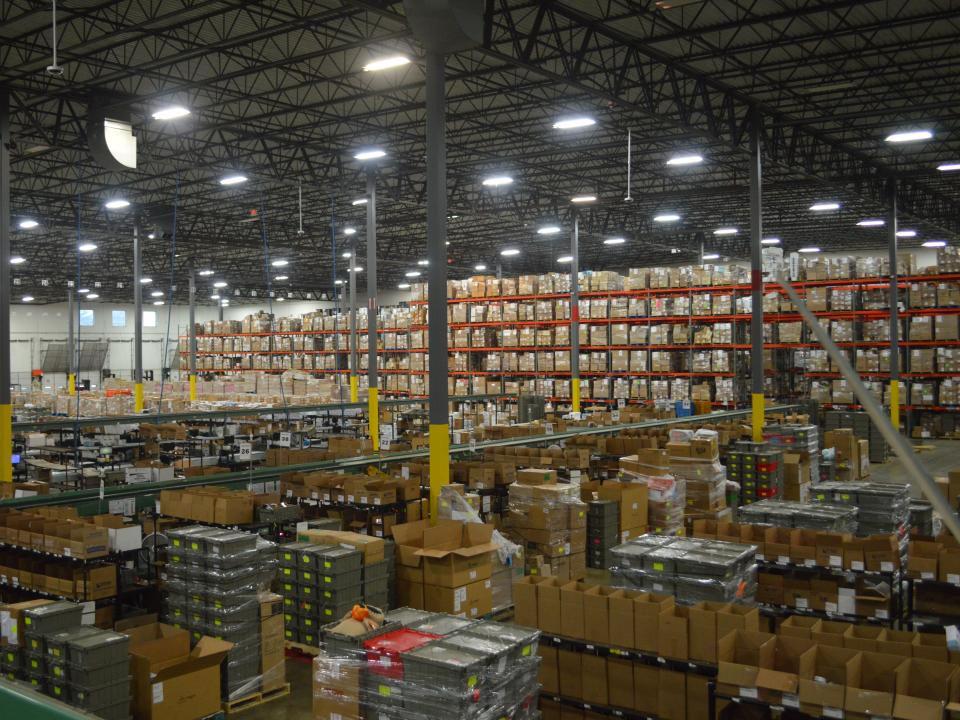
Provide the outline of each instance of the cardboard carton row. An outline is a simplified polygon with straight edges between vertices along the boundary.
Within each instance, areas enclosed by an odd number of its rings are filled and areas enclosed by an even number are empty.
[[[508,509],[504,524],[506,534],[524,549],[528,574],[574,579],[583,578],[586,568],[587,534],[587,520],[586,505],[579,499],[582,488],[572,484],[556,484],[556,471],[542,468],[530,468],[518,471],[518,481],[509,487]]]
[[[255,495],[248,491],[228,490],[219,486],[205,486],[186,490],[163,490],[160,494],[160,508],[163,515],[204,523],[231,525],[252,523],[254,518]]]
[[[76,508],[41,508],[24,512],[10,509],[0,509],[0,543],[54,555],[87,560],[105,557],[110,553],[139,548],[142,531],[138,525],[125,524],[121,518],[111,515],[100,515],[81,518],[77,515]]]
[[[35,591],[80,601],[103,599],[116,596],[118,588],[118,570],[116,564],[104,562],[83,566],[68,560],[59,560],[40,556],[25,551],[0,549],[0,584],[29,591]]]
[[[936,580],[954,585],[960,586],[960,548],[949,533],[945,533],[935,540],[925,540],[912,538],[908,546],[907,567],[907,572],[910,577],[922,580]]]

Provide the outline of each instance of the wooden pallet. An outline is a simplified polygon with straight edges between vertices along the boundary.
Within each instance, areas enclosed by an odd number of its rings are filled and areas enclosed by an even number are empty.
[[[289,641],[285,641],[285,649],[289,651],[294,651],[301,654],[311,656],[311,657],[319,655],[322,652],[320,648],[300,643]]]
[[[226,701],[222,703],[223,712],[228,715],[237,713],[289,695],[291,687],[289,683],[285,683],[284,685],[275,689],[265,692],[257,692],[238,699]]]

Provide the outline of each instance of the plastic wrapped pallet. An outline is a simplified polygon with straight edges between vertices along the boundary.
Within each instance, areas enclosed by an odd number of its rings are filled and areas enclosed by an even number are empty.
[[[636,455],[620,458],[620,474],[631,481],[645,484],[648,489],[648,525],[655,534],[666,535],[681,535],[685,526],[683,521],[686,504],[686,478],[676,477],[671,473],[669,461],[665,451],[643,450]]]
[[[566,579],[576,579],[582,576],[586,566],[586,547],[587,507],[580,499],[580,487],[572,484],[566,485],[551,483],[531,485],[518,482],[509,486],[509,504],[504,526],[506,534],[523,548],[528,559],[540,557],[545,559],[542,566],[557,570],[557,574]]]

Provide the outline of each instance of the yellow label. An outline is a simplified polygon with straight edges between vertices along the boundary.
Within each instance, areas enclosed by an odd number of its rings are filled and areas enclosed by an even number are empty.
[[[310,564],[311,559],[309,555],[302,555],[301,558],[301,562],[304,564]]]
[[[35,660],[31,660],[31,667],[34,668],[38,668],[39,666],[39,661]]]
[[[312,626],[312,619],[308,618],[304,618],[304,624],[307,626]]]
[[[309,572],[304,572],[303,575],[304,578],[308,580],[312,579],[312,574]]]
[[[215,601],[214,603],[214,607],[217,609],[222,609],[223,607],[223,605],[221,601]]]
[[[283,572],[285,576],[289,576],[292,574],[292,570],[289,568],[283,568]]]
[[[61,695],[62,689],[61,687],[57,686],[52,690],[54,690],[54,694],[58,696]]]
[[[324,561],[324,568],[327,569],[332,568],[332,562],[328,561]]]
[[[181,540],[178,538],[174,538],[173,542],[172,540],[172,545],[175,547],[180,547],[181,545]]]
[[[333,578],[331,577],[333,576],[325,576],[324,578],[324,582],[330,584],[328,583],[332,583]]]
[[[332,598],[333,595],[331,591],[324,591],[324,597],[327,598]]]
[[[27,625],[31,625],[32,623],[32,618],[29,617],[29,616],[24,618],[24,624]]]
[[[468,679],[467,684],[468,688],[472,688],[476,686],[477,682],[477,676],[475,675],[471,675]]]
[[[52,655],[56,657],[60,657],[60,649],[58,648],[53,648],[52,651]],[[13,660],[13,656],[12,654],[8,654],[8,659],[12,661]]]
[[[195,542],[191,543],[191,549],[196,550],[200,549],[199,548],[199,544]]]
[[[221,626],[222,624],[222,620],[218,619],[215,619],[214,622],[215,626]]]
[[[324,614],[327,616],[332,616],[332,614],[333,614],[331,609],[328,608],[324,610]]]
[[[660,572],[664,571],[664,565],[663,563],[655,562],[653,565],[654,570]]]
[[[53,671],[54,669],[54,675],[59,678],[62,674],[62,669],[58,666],[54,666]]]
[[[380,684],[378,688],[380,695],[386,697],[391,695],[391,689],[389,686]]]
[[[531,655],[532,649],[531,651],[531,646],[527,645],[529,646],[524,646],[522,650],[522,656],[526,657],[527,656]]]

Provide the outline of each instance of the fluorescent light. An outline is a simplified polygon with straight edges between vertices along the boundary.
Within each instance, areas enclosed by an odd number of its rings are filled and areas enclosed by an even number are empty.
[[[280,282],[288,280],[288,276],[286,275],[279,275],[274,278],[275,281]]]
[[[220,184],[226,186],[230,186],[239,184],[243,183],[247,181],[247,177],[242,174],[235,174],[226,176],[220,179]]]
[[[761,239],[761,245],[779,245],[781,242],[780,238],[776,237],[765,238]]]
[[[356,234],[357,230],[352,227],[348,227],[344,229],[344,234],[348,236],[352,236],[352,235]]]
[[[703,158],[701,155],[694,154],[680,155],[672,157],[665,162],[669,166],[682,166],[699,164],[703,162]]]
[[[865,219],[867,220],[862,220],[856,223],[858,227],[879,227],[885,225],[885,220],[881,219]]]
[[[936,248],[945,247],[947,244],[945,240],[929,240],[922,243],[922,246],[928,248]]]
[[[227,287],[228,283],[224,281],[218,281],[213,284],[214,289],[215,288],[222,288]]]
[[[78,250],[81,252],[88,253],[96,250],[98,245],[91,243],[84,243],[78,246]]]
[[[720,255],[716,253],[711,253],[707,254],[704,254],[702,257],[703,260],[716,260],[720,259]]]
[[[403,289],[408,289],[412,286],[408,283],[399,283],[397,287],[400,289],[405,290]]]
[[[336,279],[334,282],[335,285],[343,285],[345,281],[341,279]]]
[[[212,300],[220,300],[221,298],[222,297],[218,294],[214,294],[210,296],[211,301]]]
[[[482,182],[482,186],[493,187],[497,187],[513,183],[513,178],[509,176],[494,176],[486,178]]]
[[[566,264],[567,263],[572,263],[573,259],[574,258],[570,255],[566,255],[557,258],[557,262],[560,263]]]
[[[675,222],[680,220],[680,215],[673,213],[667,213],[665,214],[657,215],[653,217],[654,222],[663,223]]]
[[[556,234],[561,232],[561,227],[554,225],[547,225],[537,229],[537,234],[542,235],[551,235]]]
[[[354,155],[355,160],[362,161],[378,159],[386,156],[386,152],[380,149],[373,149],[359,152]]]
[[[501,251],[501,256],[507,257],[511,257],[516,256],[520,254],[520,249],[510,248],[512,249],[506,249]]]
[[[353,200],[351,204],[354,206],[364,205],[368,203],[368,198],[363,197],[365,198],[360,198]]]
[[[608,245],[620,245],[626,242],[625,238],[621,237],[613,237],[615,238],[610,238],[603,240],[603,244]]]
[[[26,219],[19,222],[18,227],[21,229],[32,229],[38,226],[40,224],[35,220],[30,219]]]
[[[956,171],[960,170],[960,162],[949,162],[937,166],[937,170],[943,172]],[[20,227],[23,227],[22,223]]]
[[[729,236],[738,234],[738,229],[733,227],[722,227],[713,231],[714,236]]]
[[[83,295],[87,294],[91,291],[90,290],[86,288],[82,288],[77,291],[77,293]]]
[[[363,272],[363,268],[359,266],[356,266],[349,269],[353,272],[358,273]]]
[[[284,267],[288,265],[290,261],[283,259],[273,260],[271,264],[273,267]]]
[[[208,269],[199,272],[198,275],[203,277],[212,276],[215,272],[215,271]]]
[[[118,199],[109,200],[105,204],[106,209],[120,209],[128,207],[131,203],[127,200],[118,198]]]
[[[348,259],[352,257],[352,252],[348,251],[342,253],[342,257],[346,259]]]
[[[417,265],[422,266],[428,266],[429,264],[429,260],[427,259],[422,259],[417,261]]]
[[[86,295],[86,299],[90,300],[94,300],[99,298],[99,295],[95,293],[91,293]]]
[[[917,236],[917,231],[910,229],[904,229],[896,231],[896,237],[905,238],[912,238]]]
[[[162,291],[154,291],[151,293],[151,297],[159,298],[164,296],[164,292]]]
[[[598,198],[594,195],[590,194],[585,194],[581,195],[576,195],[571,198],[571,202],[578,204],[583,204],[595,202]]]
[[[420,276],[421,272],[417,270],[413,270],[405,272],[405,276],[411,278],[415,278]]]
[[[146,284],[150,284],[153,282],[152,278],[148,277],[141,277],[140,279],[140,283],[146,285]]]
[[[474,266],[474,270],[480,272],[487,270],[487,266],[484,264],[478,264]]]
[[[171,106],[155,111],[152,115],[153,119],[158,120],[171,120],[190,115],[190,110],[181,106]]]
[[[587,116],[578,116],[563,119],[556,121],[553,125],[553,129],[575,129],[592,126],[596,124],[595,119]]]
[[[885,139],[886,142],[899,143],[926,140],[933,138],[933,133],[928,130],[912,130],[898,132],[888,135]]]
[[[803,253],[819,253],[821,248],[813,246],[809,247],[804,247],[799,249],[798,252]]]
[[[18,255],[16,256],[11,256],[9,260],[11,265],[17,265],[25,263],[26,259],[23,257]]]
[[[809,210],[817,212],[836,210],[840,208],[840,204],[836,202],[824,202],[816,203],[810,206]]]
[[[30,295],[26,295],[21,298],[21,302],[28,303],[34,301],[34,297]]]
[[[277,301],[275,302],[284,302],[286,298],[282,297],[278,297],[274,299]]]
[[[399,67],[404,66],[410,63],[410,59],[404,56],[392,56],[372,61],[363,66],[363,71],[372,72]]]
[[[154,301],[153,304],[155,306],[160,306],[164,305],[164,301],[160,300],[156,300],[158,301]]]
[[[152,240],[156,238],[156,234],[154,233],[149,233],[147,237]]]

